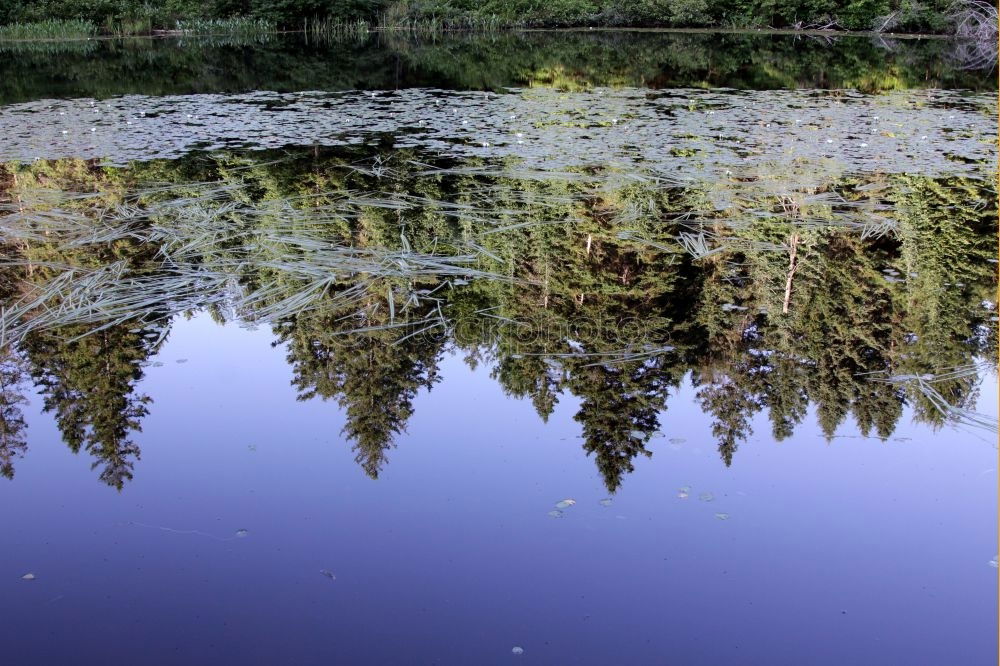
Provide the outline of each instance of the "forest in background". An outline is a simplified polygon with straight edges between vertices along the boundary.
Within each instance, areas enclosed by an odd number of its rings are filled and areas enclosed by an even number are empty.
[[[234,25],[244,30],[291,29],[361,21],[382,26],[429,26],[444,29],[498,29],[510,27],[649,27],[751,29],[773,28],[807,30],[812,29],[893,32],[953,33],[967,23],[969,10],[997,18],[993,4],[964,0],[756,0],[158,0],[0,0],[0,24],[36,24],[54,21],[77,21],[76,29],[131,34],[158,29],[176,29],[185,25],[211,30],[214,22],[239,17],[243,21]],[[221,31],[227,27],[217,22],[214,27]]]

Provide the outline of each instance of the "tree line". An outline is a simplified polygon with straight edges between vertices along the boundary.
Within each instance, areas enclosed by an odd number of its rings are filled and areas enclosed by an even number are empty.
[[[955,3],[951,0],[739,0],[521,0],[163,0],[154,4],[145,0],[0,0],[0,24],[52,20],[83,20],[110,27],[130,22],[167,29],[176,27],[178,21],[248,17],[268,22],[277,28],[300,29],[307,21],[367,21],[397,26],[423,22],[445,27],[506,26],[560,27],[571,26],[631,26],[718,27],[740,29],[768,28],[872,30],[906,32],[946,32],[953,27],[950,15]]]
[[[134,439],[152,402],[140,389],[144,369],[167,339],[173,316],[204,308],[220,321],[239,320],[270,326],[285,350],[301,400],[333,400],[345,411],[344,437],[365,473],[376,479],[413,412],[416,396],[440,380],[438,365],[445,354],[460,354],[470,366],[486,366],[510,397],[529,400],[544,421],[564,396],[575,396],[584,452],[592,456],[610,492],[616,490],[656,437],[670,436],[670,401],[684,381],[692,382],[724,465],[732,464],[757,414],[766,414],[774,440],[791,438],[813,405],[819,429],[828,439],[850,417],[866,436],[889,439],[905,409],[933,429],[958,420],[977,398],[978,375],[960,370],[988,364],[996,345],[995,189],[988,179],[902,175],[816,175],[816,165],[792,165],[680,188],[598,169],[581,170],[577,177],[521,175],[515,165],[472,160],[455,163],[383,145],[270,153],[220,153],[110,167],[74,160],[3,166],[0,176],[6,260],[0,267],[8,337],[0,363],[0,472],[10,477],[27,444],[21,402],[27,385],[38,387],[71,450],[90,452],[103,482],[120,489],[132,476],[139,449]],[[112,267],[100,289],[79,282],[59,283],[72,268],[82,281]],[[101,299],[122,302],[103,319],[78,314],[99,310]],[[906,378],[929,378],[942,402]],[[10,320],[17,303],[45,303]],[[104,237],[80,241],[98,227]]]

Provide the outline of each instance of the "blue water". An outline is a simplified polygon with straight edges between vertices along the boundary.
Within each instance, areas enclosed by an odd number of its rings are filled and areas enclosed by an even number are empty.
[[[990,434],[945,429],[934,435],[903,420],[890,442],[862,438],[847,425],[827,444],[809,416],[794,437],[778,445],[762,434],[744,444],[733,467],[722,466],[689,384],[673,398],[662,431],[608,507],[601,479],[581,448],[572,398],[560,403],[546,425],[527,401],[507,399],[485,369],[471,370],[456,356],[442,362],[443,382],[415,400],[415,414],[377,482],[364,477],[339,433],[345,419],[335,403],[296,400],[282,349],[270,347],[270,332],[219,325],[201,316],[179,321],[140,388],[155,398],[141,436],[142,457],[133,480],[121,493],[95,481],[86,456],[71,454],[36,399],[30,411],[31,450],[18,464],[16,481],[0,484],[0,505],[5,507],[0,613],[6,663],[461,664],[757,664],[987,664],[996,643],[996,571],[988,566],[996,544],[996,452]],[[565,497],[577,500],[558,520],[546,514]],[[989,381],[979,404],[989,413],[997,401]]]
[[[27,447],[0,483],[0,665],[370,665],[987,666],[997,660],[997,432],[939,418],[913,388],[914,380],[959,368],[979,370],[979,395],[967,407],[996,422],[997,413],[996,340],[995,223],[996,74],[959,68],[949,42],[662,34],[531,34],[316,44],[295,37],[197,44],[186,40],[0,45],[0,276],[0,334],[0,372],[13,354],[25,361]],[[359,465],[338,400],[301,399],[296,377],[309,389],[335,372],[352,373],[354,408],[405,413],[405,388],[432,373],[435,359],[441,380],[419,390],[375,480]],[[138,393],[152,398],[130,437],[142,452],[124,483],[106,482],[92,452],[70,450],[39,385],[40,375],[56,388],[100,392],[66,399],[69,422],[121,424]],[[809,395],[808,413],[780,443],[762,403],[728,465],[713,426],[739,424],[745,388],[760,402]],[[104,297],[134,304],[110,330],[119,342],[139,325],[170,331],[162,348],[133,338],[121,350],[70,343]],[[388,353],[351,366],[350,323],[382,325],[397,319],[453,327],[439,346],[374,335],[362,339]],[[95,266],[109,267],[98,287],[18,311],[16,307],[73,268],[77,287]],[[656,428],[637,399],[621,420],[623,385],[636,394],[670,389]],[[651,364],[635,377],[587,372],[593,360]],[[545,397],[546,379],[561,390],[551,416],[504,389]],[[854,413],[886,419],[886,439],[860,434]],[[339,269],[343,274],[291,308],[274,306]],[[420,275],[369,273],[422,259],[440,262]],[[955,407],[973,393],[960,381],[936,383]],[[843,417],[832,438],[823,435],[814,401],[825,398],[827,423]],[[875,382],[902,368],[915,374],[888,391]],[[410,359],[365,382],[397,348]],[[718,400],[716,419],[703,409],[706,393],[736,387]],[[455,343],[455,322],[491,334]],[[109,368],[109,388],[87,356],[96,349]],[[275,329],[303,343],[292,362]],[[801,231],[801,269],[784,287]],[[537,313],[539,326],[519,338],[515,324]],[[615,468],[613,453],[651,451]],[[105,432],[89,444],[121,444],[127,437]],[[604,456],[587,455],[584,425]],[[621,324],[650,324],[643,340]],[[549,363],[518,365],[520,351]],[[770,373],[772,355],[793,370]],[[209,306],[235,321],[217,324]],[[11,403],[0,381],[0,411]]]

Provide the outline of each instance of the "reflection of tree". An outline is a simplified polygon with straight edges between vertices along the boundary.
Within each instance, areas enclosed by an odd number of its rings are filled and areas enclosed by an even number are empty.
[[[730,466],[735,452],[740,442],[746,439],[751,433],[750,420],[755,412],[760,409],[760,404],[753,394],[735,378],[730,376],[712,377],[714,378],[699,390],[697,397],[702,410],[713,416],[712,431],[718,442],[719,453],[726,466]]]
[[[427,157],[386,146],[302,152],[276,162],[273,155],[221,154],[189,160],[151,162],[123,171],[77,163],[24,165],[25,180],[93,180],[94,199],[112,208],[133,178],[180,184],[180,189],[144,192],[138,201],[151,206],[199,196],[196,213],[169,216],[171,243],[187,252],[174,263],[179,275],[209,275],[232,292],[206,294],[206,305],[219,320],[233,313],[273,324],[288,352],[301,398],[337,399],[347,414],[346,433],[364,470],[375,478],[385,465],[387,452],[412,415],[415,396],[437,380],[437,363],[447,341],[418,330],[434,320],[446,323],[450,340],[470,364],[487,363],[507,395],[530,399],[541,419],[548,419],[566,390],[581,400],[576,419],[608,489],[617,490],[658,426],[670,389],[689,371],[725,463],[730,465],[757,412],[767,412],[775,440],[790,438],[813,404],[820,429],[828,438],[850,417],[863,433],[888,438],[908,404],[921,420],[940,426],[949,417],[911,387],[869,378],[932,373],[973,363],[996,338],[995,311],[983,306],[995,297],[995,221],[990,186],[971,179],[880,176],[875,181],[792,168],[766,176],[687,187],[656,187],[596,168],[563,179],[475,173],[481,161],[468,162],[473,169],[426,173]],[[75,340],[87,327],[39,329],[21,346],[70,446],[87,449],[106,462],[108,483],[122,485],[138,452],[128,438],[147,408],[133,389],[149,351],[142,335],[119,324]],[[127,239],[77,244],[70,250],[37,235],[9,252],[35,264],[34,272],[0,280],[0,300],[17,300],[16,289],[44,286],[62,263],[90,268],[124,260],[147,276],[161,270],[139,223],[129,226]],[[976,377],[966,373],[934,385],[950,406],[965,407],[976,399]],[[452,253],[465,256],[461,269],[439,275],[419,262]],[[191,223],[213,206],[221,207],[228,234]],[[859,233],[858,209],[881,220],[878,234]],[[204,183],[217,183],[221,193],[203,197]],[[349,271],[336,262],[353,251]]]
[[[787,358],[775,358],[764,382],[762,400],[767,407],[772,426],[772,435],[776,441],[783,441],[792,435],[795,428],[805,417],[809,400],[805,390],[804,377],[805,370],[800,362]]]
[[[659,413],[665,408],[669,384],[673,384],[671,374],[661,371],[657,366],[638,363],[627,363],[619,365],[573,361],[567,386],[582,401],[574,419],[581,424],[585,451],[595,456],[595,462],[608,490],[613,493],[620,487],[623,477],[634,470],[633,459],[641,454],[649,457],[653,454],[646,449],[646,444],[659,427]]]
[[[898,326],[901,348],[899,374],[935,374],[969,364],[971,357],[980,355],[995,367],[997,324],[988,318],[996,313],[996,246],[997,203],[996,192],[985,183],[961,178],[935,180],[908,176],[899,178],[898,188],[893,190],[901,240],[897,266],[908,278],[898,306],[901,311]],[[971,408],[978,396],[978,378],[974,375],[963,375],[934,386],[949,405],[958,408]],[[949,417],[919,390],[906,390],[906,398],[914,407],[916,418],[936,426],[942,425]],[[993,309],[984,308],[985,303],[993,303]]]
[[[27,448],[26,432],[27,428],[21,407],[27,402],[22,390],[25,373],[23,360],[11,349],[0,349],[0,476],[12,479],[14,475],[13,459],[23,456]]]
[[[376,478],[387,461],[386,455],[396,436],[402,434],[413,411],[413,401],[421,387],[429,390],[438,379],[437,364],[444,342],[444,337],[430,332],[414,334],[421,326],[391,326],[387,318],[367,317],[364,321],[342,322],[343,312],[320,309],[292,318],[281,330],[280,340],[288,345],[288,359],[293,368],[300,401],[318,396],[324,399],[335,398],[347,413],[344,433],[353,444],[357,462],[371,478]],[[385,328],[352,333],[352,328],[380,327]]]
[[[134,462],[140,455],[139,447],[131,440],[132,434],[141,430],[141,420],[148,412],[149,397],[135,392],[135,386],[143,377],[142,365],[155,351],[150,340],[158,337],[153,331],[127,324],[108,327],[80,338],[74,338],[88,331],[82,327],[34,332],[23,343],[25,354],[31,364],[31,373],[44,398],[44,410],[53,412],[65,442],[75,452],[85,450],[95,458],[92,468],[101,467],[99,478],[108,485],[120,489],[131,479]]]

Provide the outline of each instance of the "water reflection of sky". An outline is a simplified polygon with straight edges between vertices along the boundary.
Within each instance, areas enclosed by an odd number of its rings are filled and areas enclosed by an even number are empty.
[[[472,372],[455,356],[442,363],[443,381],[415,401],[415,413],[378,482],[363,476],[340,433],[344,416],[333,402],[296,402],[283,350],[270,347],[271,333],[220,326],[201,316],[178,322],[141,388],[155,399],[138,440],[143,452],[134,480],[120,493],[94,481],[87,456],[69,454],[50,418],[31,411],[29,452],[12,483],[0,484],[0,501],[7,507],[0,618],[11,664],[71,663],[79,655],[100,655],[108,663],[195,663],[506,663],[515,645],[536,663],[987,663],[995,642],[995,523],[996,453],[991,436],[949,429],[933,434],[904,417],[890,442],[860,439],[848,423],[826,444],[810,415],[791,439],[775,445],[762,418],[731,468],[723,466],[687,383],[661,417],[663,432],[684,442],[673,448],[664,438],[652,440],[653,459],[642,459],[608,508],[602,480],[581,448],[573,398],[566,397],[544,425],[528,402],[507,399],[484,367]],[[995,415],[996,389],[987,381],[979,408]],[[567,496],[578,500],[559,520],[545,514]],[[228,541],[137,526],[129,522],[203,532]],[[681,486],[692,487],[688,500],[676,497]],[[18,577],[29,570],[38,576],[29,584]],[[243,528],[247,538],[228,539]]]

